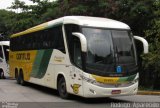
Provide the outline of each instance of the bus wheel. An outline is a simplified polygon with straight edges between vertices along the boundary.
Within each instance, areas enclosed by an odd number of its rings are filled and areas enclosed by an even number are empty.
[[[0,79],[5,79],[4,72],[1,68],[0,71]]]
[[[19,76],[20,84],[24,86],[26,83],[24,80],[23,72],[21,70]]]
[[[2,79],[2,74],[3,70],[1,68],[0,70],[0,79]]]
[[[66,84],[64,77],[61,77],[58,82],[58,91],[61,98],[66,99],[69,97],[69,94],[67,93]]]
[[[20,78],[17,71],[15,73],[15,77],[18,85],[19,83],[20,85]]]

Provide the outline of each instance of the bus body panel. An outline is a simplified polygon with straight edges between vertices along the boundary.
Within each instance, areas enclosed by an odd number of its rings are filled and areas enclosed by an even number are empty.
[[[91,97],[89,98],[94,97],[106,97],[119,96],[132,95],[136,95],[136,94],[138,90],[138,82],[136,82],[136,83],[132,85],[127,87],[113,88],[104,88],[93,85],[89,83],[84,83],[84,86],[82,87],[86,88],[84,90],[84,97]],[[111,94],[113,93],[111,92],[115,90],[116,92],[116,90],[121,92],[122,93]]]
[[[66,82],[67,92],[76,95],[84,97],[106,97],[122,95],[131,95],[136,94],[138,87],[138,80],[139,74],[129,75],[125,77],[119,76],[120,77],[112,76],[100,76],[85,71],[80,67],[76,66],[71,59],[72,58],[70,54],[69,49],[67,38],[67,35],[64,26],[64,24],[75,24],[79,26],[95,27],[105,29],[130,30],[129,26],[121,22],[116,21],[108,19],[91,17],[69,16],[61,18],[33,27],[22,32],[15,34],[11,36],[11,40],[18,37],[28,37],[23,35],[25,35],[43,31],[47,30],[51,28],[57,27],[57,25],[61,25],[65,50],[65,51],[60,50],[62,49],[51,48],[45,49],[45,48],[34,50],[14,51],[10,51],[10,75],[11,77],[15,77],[15,71],[17,68],[18,72],[21,70],[23,71],[24,79],[25,81],[52,88],[57,89],[58,78],[59,74],[63,76]]]
[[[1,41],[0,44],[0,71],[3,72],[4,76],[5,77],[9,77],[9,69],[8,60],[9,54],[8,56],[9,50],[9,41]]]
[[[24,76],[24,80],[27,81],[30,79],[31,72],[33,67],[33,64],[35,60],[35,57],[37,53],[37,51],[18,51],[14,52],[10,51],[10,58],[9,62],[10,66],[10,75],[11,77],[15,77],[15,71],[17,68],[18,72],[21,70],[23,71]]]
[[[115,83],[115,78],[116,79],[118,78],[116,77],[112,77],[108,80],[105,82],[101,82],[98,80],[92,77],[93,76],[87,73],[85,73],[85,75],[83,77],[83,83],[84,93],[84,97],[107,97],[116,96],[120,95],[118,96],[127,95],[135,95],[137,93],[138,89],[138,80],[139,76],[138,72],[137,74],[133,76],[123,77],[119,77],[116,81],[118,83]],[[109,79],[108,78],[108,77],[102,77],[101,81],[102,80],[105,79],[103,78],[107,79]],[[120,91],[117,93],[111,93],[114,91]]]

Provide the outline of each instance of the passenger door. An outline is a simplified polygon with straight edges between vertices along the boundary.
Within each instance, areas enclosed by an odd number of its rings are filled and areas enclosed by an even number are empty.
[[[3,75],[9,77],[9,75],[8,71],[9,71],[7,62],[5,61],[6,59],[5,60],[4,50],[3,46],[0,46],[0,66],[1,72],[4,72],[3,74],[5,74]]]
[[[71,80],[71,87],[73,91],[73,94],[84,96],[83,95],[82,81],[81,77],[83,73],[82,70],[82,66],[81,51],[81,45],[79,39],[76,37],[74,37],[73,40],[73,48],[72,46],[73,50],[73,56],[72,54],[73,61],[72,61],[74,65],[72,67],[70,72]]]
[[[0,68],[3,69],[4,62],[3,57],[4,59],[3,54],[3,50],[1,45],[0,48]]]

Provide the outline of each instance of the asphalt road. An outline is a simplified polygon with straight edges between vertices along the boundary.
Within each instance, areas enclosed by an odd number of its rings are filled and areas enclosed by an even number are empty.
[[[0,108],[125,108],[146,108],[144,107],[153,108],[159,108],[160,106],[160,96],[149,95],[145,95],[125,96],[118,97],[104,98],[100,98],[88,99],[76,96],[71,96],[71,98],[67,100],[61,99],[58,95],[57,91],[55,90],[40,86],[32,84],[28,84],[27,86],[22,86],[17,84],[15,80],[4,80],[0,79]]]

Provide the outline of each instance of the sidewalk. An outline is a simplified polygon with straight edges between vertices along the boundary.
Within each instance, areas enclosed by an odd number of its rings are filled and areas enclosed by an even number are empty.
[[[140,95],[160,95],[160,91],[138,91],[137,94]]]

